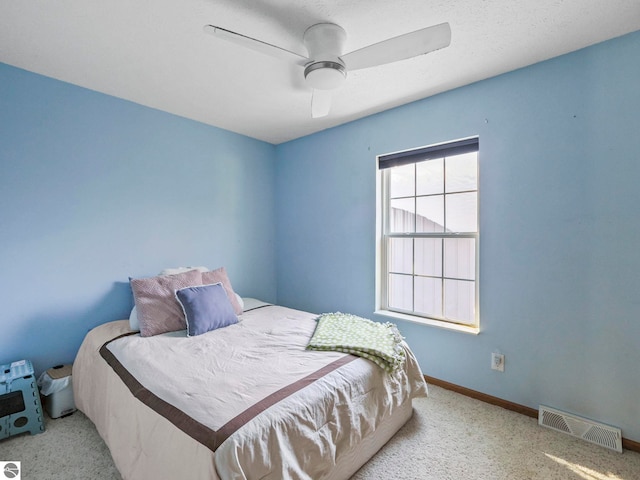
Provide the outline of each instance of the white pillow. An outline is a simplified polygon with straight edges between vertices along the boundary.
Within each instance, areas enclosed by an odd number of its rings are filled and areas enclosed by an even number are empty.
[[[244,311],[244,301],[235,291],[234,293],[235,295],[243,311]]]
[[[254,298],[247,297],[243,298],[243,300],[244,305],[243,310],[246,311],[263,306],[270,305],[272,304],[270,304]]]
[[[135,305],[134,306],[129,317],[130,329],[133,331],[140,331],[140,328]]]
[[[202,266],[190,266],[188,267],[182,267],[168,268],[163,270],[159,275],[173,275],[193,270],[197,270],[201,272],[206,272],[210,270],[206,267]]]

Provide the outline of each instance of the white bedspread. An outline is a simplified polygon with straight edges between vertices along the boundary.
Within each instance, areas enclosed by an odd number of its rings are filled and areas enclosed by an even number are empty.
[[[187,337],[182,331],[142,339],[138,334],[128,335],[109,342],[101,348],[102,356],[122,379],[136,400],[136,408],[150,409],[210,452],[218,476],[223,479],[319,479],[328,477],[334,466],[344,462],[341,456],[349,455],[391,416],[417,396],[426,396],[426,385],[414,356],[406,346],[407,360],[403,368],[390,374],[368,360],[341,353],[309,351],[305,348],[314,330],[316,315],[277,306],[268,306],[244,312],[238,324],[194,337]],[[93,340],[93,348],[81,349],[74,370],[74,386],[80,407],[96,424],[100,432],[116,432],[116,427],[100,424],[111,420],[90,405],[100,393],[82,372],[82,363],[98,361],[82,359],[98,346]],[[124,478],[135,478],[146,469],[127,458]],[[139,461],[147,464],[154,456],[146,452]],[[95,330],[111,330],[107,336],[116,337],[115,329],[103,326]],[[108,441],[112,452],[119,447]],[[207,470],[200,465],[196,471]],[[81,377],[76,380],[76,368]]]

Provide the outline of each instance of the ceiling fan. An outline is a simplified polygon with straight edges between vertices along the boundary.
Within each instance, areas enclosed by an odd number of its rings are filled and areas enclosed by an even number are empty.
[[[343,46],[346,39],[346,31],[334,23],[319,23],[308,28],[303,35],[303,43],[307,51],[307,56],[213,25],[204,25],[204,32],[281,60],[292,62],[304,68],[304,76],[306,84],[313,89],[312,100],[312,118],[318,118],[328,115],[331,104],[331,90],[339,87],[345,81],[348,71],[362,69],[395,62],[428,53],[449,46],[451,38],[451,31],[448,22],[424,28],[370,45],[343,55]]]

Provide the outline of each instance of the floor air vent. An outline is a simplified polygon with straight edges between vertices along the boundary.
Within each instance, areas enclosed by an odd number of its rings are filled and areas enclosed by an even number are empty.
[[[540,425],[580,438],[587,441],[621,453],[622,451],[622,437],[620,429],[579,417],[548,407],[540,405],[538,420]]]

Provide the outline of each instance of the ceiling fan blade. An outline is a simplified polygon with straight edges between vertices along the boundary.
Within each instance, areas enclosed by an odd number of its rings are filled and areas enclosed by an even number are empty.
[[[314,89],[312,95],[311,106],[312,118],[319,118],[324,117],[328,115],[331,107],[331,102],[332,98],[330,90],[324,90]]]
[[[442,23],[402,35],[356,50],[341,57],[349,70],[356,70],[389,63],[425,54],[449,46],[451,39],[451,30],[448,23]]]
[[[278,59],[295,63],[299,65],[305,65],[309,60],[308,58],[299,54],[265,42],[216,26],[212,25],[205,25],[203,28],[204,32],[225,40],[261,53]]]

